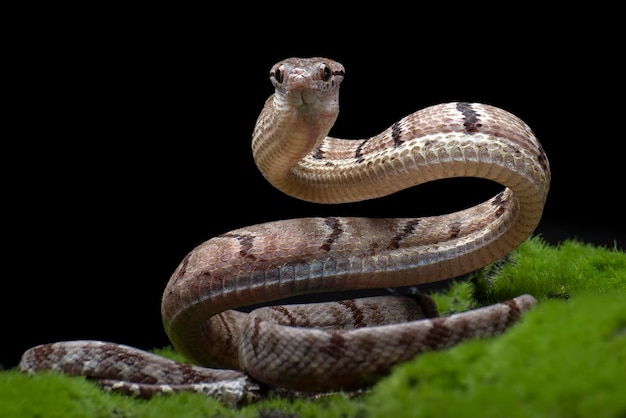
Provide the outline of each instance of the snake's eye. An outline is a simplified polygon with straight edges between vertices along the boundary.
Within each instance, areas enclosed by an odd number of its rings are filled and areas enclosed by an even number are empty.
[[[323,65],[320,69],[320,74],[323,81],[328,81],[331,77],[332,73],[328,65],[324,64]]]
[[[277,68],[273,74],[272,74],[277,82],[280,83],[284,82],[283,81],[283,74],[280,68]]]

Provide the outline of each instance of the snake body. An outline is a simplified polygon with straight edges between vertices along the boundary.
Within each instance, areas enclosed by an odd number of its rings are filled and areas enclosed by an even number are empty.
[[[499,183],[505,188],[495,196],[475,206],[445,215],[417,218],[365,218],[335,217],[282,220],[244,227],[210,239],[192,250],[173,273],[162,297],[163,325],[174,347],[193,362],[205,366],[202,377],[192,378],[193,367],[169,362],[167,367],[185,367],[185,373],[158,371],[134,380],[130,372],[141,362],[144,370],[158,369],[156,355],[146,360],[138,350],[123,346],[91,341],[47,344],[29,349],[18,367],[29,372],[50,368],[73,374],[84,374],[84,364],[108,370],[90,373],[95,378],[134,383],[136,389],[143,384],[178,386],[252,378],[269,385],[304,391],[363,388],[388,372],[393,366],[424,351],[449,347],[464,339],[499,334],[537,302],[529,294],[487,307],[440,318],[428,298],[421,296],[387,296],[312,304],[268,306],[246,314],[237,308],[280,300],[294,295],[425,284],[465,274],[500,259],[531,235],[541,218],[550,183],[550,168],[546,155],[530,128],[521,119],[502,109],[485,104],[456,102],[433,105],[403,118],[375,137],[349,140],[327,136],[339,113],[339,88],[344,76],[344,66],[326,58],[290,58],[274,65],[269,74],[276,91],[267,100],[253,131],[252,150],[258,169],[273,186],[295,198],[318,203],[341,203],[377,198],[430,181],[456,177],[479,177]],[[124,374],[109,372],[114,367],[95,366],[108,361],[108,365],[123,363]]]

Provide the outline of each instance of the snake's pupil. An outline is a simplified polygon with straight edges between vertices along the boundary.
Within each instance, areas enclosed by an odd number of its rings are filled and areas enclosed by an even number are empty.
[[[327,81],[329,80],[331,76],[331,72],[329,67],[325,65],[324,66],[322,69],[321,73],[323,81]]]
[[[277,69],[274,75],[277,82],[282,83],[283,79],[281,70],[279,69]]]

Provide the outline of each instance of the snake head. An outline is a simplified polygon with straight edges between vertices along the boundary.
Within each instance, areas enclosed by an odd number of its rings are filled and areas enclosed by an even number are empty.
[[[325,58],[289,58],[274,65],[270,72],[270,78],[275,88],[275,97],[284,103],[299,107],[313,107],[319,110],[321,106],[329,105],[334,110],[338,105],[338,98],[339,86],[343,79],[345,70],[342,64]]]

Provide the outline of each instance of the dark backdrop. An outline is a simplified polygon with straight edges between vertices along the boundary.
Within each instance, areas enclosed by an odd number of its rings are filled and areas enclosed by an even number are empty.
[[[332,134],[348,138],[374,135],[404,115],[434,103],[460,100],[490,103],[515,113],[529,124],[543,144],[553,169],[552,188],[538,233],[554,244],[570,237],[602,245],[624,247],[626,240],[620,200],[623,177],[615,107],[610,98],[619,87],[611,56],[596,47],[611,36],[597,31],[592,39],[575,23],[538,33],[537,21],[505,21],[495,27],[493,22],[462,22],[455,28],[425,27],[427,21],[443,17],[423,16],[406,28],[398,16],[384,17],[385,27],[370,24],[351,28],[300,22],[283,16],[252,26],[224,15],[226,27],[214,25],[223,17],[208,13],[162,11],[155,16],[138,13],[128,20],[122,12],[105,17],[83,16],[82,23],[53,24],[33,38],[15,61],[17,94],[9,116],[17,130],[6,139],[16,147],[5,155],[5,205],[6,241],[3,303],[5,326],[0,361],[7,368],[15,366],[22,351],[35,344],[70,339],[98,339],[120,342],[148,349],[169,344],[160,320],[160,296],[172,272],[190,249],[213,236],[241,226],[289,217],[323,215],[407,216],[431,214],[472,203],[492,193],[493,186],[479,181],[452,181],[422,186],[385,199],[344,206],[323,206],[300,202],[281,194],[264,181],[253,164],[249,141],[257,115],[272,89],[267,72],[276,61],[289,56],[326,56],[342,62],[347,69],[341,97],[341,113]]]

